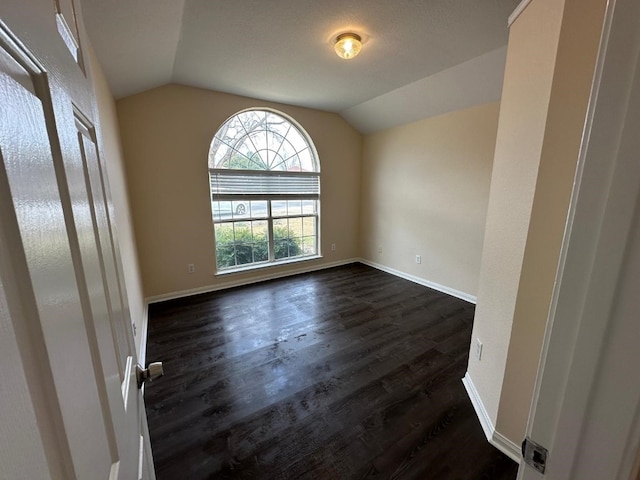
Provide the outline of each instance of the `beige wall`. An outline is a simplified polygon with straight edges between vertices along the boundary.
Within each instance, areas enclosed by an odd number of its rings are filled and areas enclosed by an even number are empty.
[[[366,136],[363,148],[361,213],[361,255],[366,260],[419,278],[473,297],[477,291],[483,236],[498,118],[498,103],[492,103],[427,119]],[[422,255],[422,264],[416,264],[415,255]]]
[[[605,0],[533,0],[511,27],[488,212],[477,306],[472,342],[478,337],[484,344],[482,361],[470,355],[468,373],[490,418],[499,433],[518,445],[524,435],[556,270],[589,95]]]
[[[513,24],[510,31],[492,176],[472,342],[479,338],[484,344],[481,363],[470,354],[468,373],[494,426],[496,422],[520,274],[546,120],[562,14],[563,0],[534,0]]]
[[[359,256],[358,233],[362,136],[336,114],[272,103],[185,86],[169,85],[117,101],[117,108],[126,165],[133,219],[142,274],[145,297],[153,297],[200,290],[255,280],[270,275],[345,261]],[[262,106],[271,107],[290,115],[308,132],[315,144],[321,164],[321,248],[324,258],[286,266],[271,267],[250,272],[215,276],[213,231],[208,180],[207,156],[210,143],[217,129],[230,116],[242,109]],[[195,264],[196,273],[186,273],[189,262]],[[336,243],[336,250],[331,252],[330,243]]]
[[[528,415],[528,406],[532,397],[540,354],[555,278],[574,179],[604,16],[606,0],[567,0],[565,6],[553,82],[533,204],[523,261],[498,416],[497,429],[507,437],[516,440],[523,438]]]
[[[90,68],[97,103],[100,127],[98,132],[103,148],[103,158],[105,162],[114,212],[115,222],[114,229],[117,235],[123,270],[122,274],[126,288],[126,303],[125,308],[128,312],[134,325],[136,348],[139,355],[142,342],[142,325],[146,314],[139,267],[129,203],[118,125],[115,103],[101,68],[90,45],[86,45],[85,50]]]

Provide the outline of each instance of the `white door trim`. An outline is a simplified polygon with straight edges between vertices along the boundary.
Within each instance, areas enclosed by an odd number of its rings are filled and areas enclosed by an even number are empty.
[[[637,330],[629,316],[615,309],[636,280],[625,267],[630,258],[628,249],[636,214],[636,205],[640,192],[640,135],[640,74],[638,67],[640,48],[640,3],[635,0],[612,0],[608,3],[596,72],[557,277],[526,434],[550,451],[545,477],[526,466],[521,466],[518,478],[524,480],[545,478],[562,479],[584,478],[579,472],[586,469],[595,475],[589,478],[628,479],[637,455],[640,429],[628,426],[638,421],[637,372],[625,387],[603,392],[604,380],[618,375],[609,357],[624,336],[624,329]],[[594,431],[591,427],[615,400],[618,405],[623,399],[636,416],[619,423],[605,421],[606,431]],[[629,361],[640,361],[640,348],[626,353]],[[599,445],[599,455],[586,455],[593,444]],[[614,417],[621,415],[620,411],[609,412]]]

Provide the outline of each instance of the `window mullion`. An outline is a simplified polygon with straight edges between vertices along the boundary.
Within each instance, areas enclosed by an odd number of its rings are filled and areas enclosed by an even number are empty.
[[[272,211],[271,200],[268,200],[267,204],[268,222],[268,239],[269,261],[272,262],[275,260],[275,252],[274,237],[273,220]]]

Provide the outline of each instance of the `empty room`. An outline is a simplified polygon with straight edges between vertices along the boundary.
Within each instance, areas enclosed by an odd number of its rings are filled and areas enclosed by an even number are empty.
[[[637,163],[640,121],[640,4],[633,0],[451,0],[342,2],[158,0],[26,0],[0,5],[0,300],[1,354],[0,478],[67,479],[591,479],[640,480],[640,381],[633,367],[640,362],[637,289],[640,282],[640,167]]]

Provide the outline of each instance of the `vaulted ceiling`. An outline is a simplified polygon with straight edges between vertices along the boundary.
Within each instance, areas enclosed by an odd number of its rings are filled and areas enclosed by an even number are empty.
[[[370,132],[452,110],[499,99],[507,41],[507,19],[518,4],[517,0],[110,0],[81,0],[87,30],[114,95],[121,98],[169,83],[178,83],[261,99],[340,113],[360,131]],[[338,58],[333,50],[334,37],[345,31],[353,31],[363,36],[364,44],[360,56],[348,61]]]

